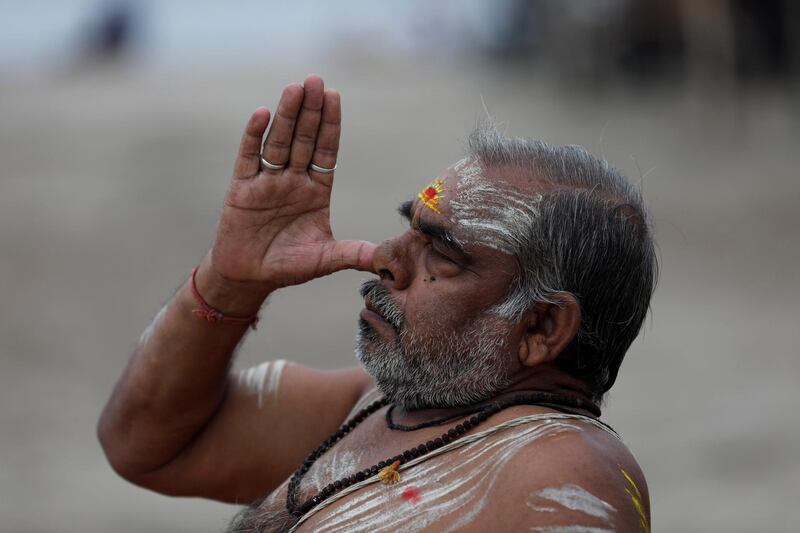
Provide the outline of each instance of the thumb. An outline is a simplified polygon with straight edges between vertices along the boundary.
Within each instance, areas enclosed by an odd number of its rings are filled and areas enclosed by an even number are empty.
[[[320,268],[320,275],[325,275],[346,269],[354,269],[363,271],[374,272],[373,263],[373,256],[376,249],[377,245],[368,241],[344,240],[334,240],[327,243],[325,252],[323,256],[325,259]]]

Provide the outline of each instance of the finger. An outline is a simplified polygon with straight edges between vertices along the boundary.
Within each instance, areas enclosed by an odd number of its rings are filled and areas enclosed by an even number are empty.
[[[294,132],[289,163],[290,168],[300,171],[305,171],[310,163],[312,154],[316,143],[323,106],[324,83],[320,76],[310,75],[304,80],[304,94],[303,101]]]
[[[374,273],[373,258],[377,245],[367,241],[340,240],[342,241],[331,241],[328,245],[323,256],[325,260],[321,266],[321,270],[320,275],[325,275],[345,269],[353,269],[370,272]]]
[[[258,173],[260,166],[260,153],[263,136],[270,119],[270,113],[268,109],[264,107],[259,107],[254,111],[247,124],[241,140],[239,151],[234,166],[234,178],[240,179],[253,177]]]
[[[315,165],[325,168],[334,168],[336,164],[339,146],[341,129],[341,113],[340,94],[335,90],[330,89],[325,91],[324,95],[321,122],[314,152],[311,160]],[[308,172],[313,179],[330,185],[333,180],[333,173]]]
[[[288,163],[292,138],[298,114],[302,105],[304,90],[300,84],[295,83],[287,86],[283,92],[263,148],[263,155],[266,160],[274,164],[283,165]]]

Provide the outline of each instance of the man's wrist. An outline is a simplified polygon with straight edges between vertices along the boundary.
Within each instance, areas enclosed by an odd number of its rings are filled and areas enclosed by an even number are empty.
[[[198,267],[195,276],[195,286],[204,301],[213,308],[227,315],[234,317],[248,317],[257,314],[266,299],[274,289],[263,283],[231,280],[221,275],[214,269],[210,259],[207,255]]]

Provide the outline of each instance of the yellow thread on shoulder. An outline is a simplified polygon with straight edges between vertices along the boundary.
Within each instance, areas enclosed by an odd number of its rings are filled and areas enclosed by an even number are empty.
[[[630,497],[639,517],[639,525],[643,533],[651,533],[650,523],[645,512],[644,506],[642,502],[642,495],[637,485],[633,479],[625,470],[621,465],[618,465],[619,470],[633,490],[627,487],[625,489],[627,493]]]

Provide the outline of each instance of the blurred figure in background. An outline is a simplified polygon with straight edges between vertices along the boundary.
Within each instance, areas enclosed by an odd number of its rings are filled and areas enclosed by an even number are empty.
[[[140,37],[140,15],[138,2],[134,0],[117,0],[101,4],[93,18],[88,24],[82,36],[81,55],[82,63],[114,63],[125,59]]]

